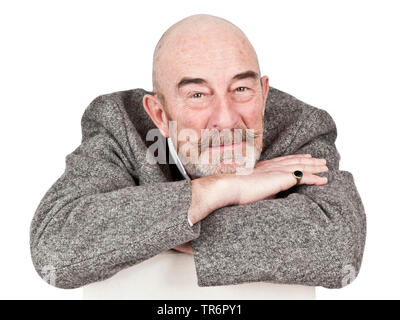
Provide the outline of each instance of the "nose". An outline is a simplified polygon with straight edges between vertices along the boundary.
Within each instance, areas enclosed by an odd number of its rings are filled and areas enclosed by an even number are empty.
[[[214,100],[214,104],[212,109],[212,113],[209,120],[208,128],[221,130],[226,129],[230,129],[234,128],[238,125],[240,120],[240,116],[236,109],[232,107],[227,97],[220,97]]]

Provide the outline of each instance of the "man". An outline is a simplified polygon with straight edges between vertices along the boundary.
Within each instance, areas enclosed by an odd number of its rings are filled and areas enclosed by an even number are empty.
[[[31,250],[34,266],[41,276],[59,288],[73,288],[109,278],[125,268],[136,265],[171,249],[193,256],[199,287],[262,282],[340,288],[354,280],[360,269],[365,242],[366,220],[363,206],[351,174],[339,169],[340,156],[335,147],[336,131],[335,123],[326,111],[308,105],[291,96],[269,86],[267,76],[261,77],[257,56],[251,44],[241,30],[224,19],[207,15],[195,15],[179,21],[165,32],[156,47],[153,62],[153,93],[141,89],[124,91],[98,97],[89,105],[82,118],[82,144],[66,158],[66,170],[46,194],[39,205],[31,225]],[[164,150],[175,159],[174,164],[149,161],[149,150],[155,140],[149,141],[148,134],[153,128],[168,140]],[[235,131],[243,132],[232,140],[215,133]],[[195,133],[187,139],[185,132]],[[210,135],[203,140],[206,130]]]

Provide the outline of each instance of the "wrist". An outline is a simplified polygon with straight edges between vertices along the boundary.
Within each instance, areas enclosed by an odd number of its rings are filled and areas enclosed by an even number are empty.
[[[229,193],[229,188],[228,175],[222,174],[218,175],[213,175],[191,180],[192,197],[192,201],[189,209],[188,216],[191,222],[194,224],[204,218],[212,212],[222,207],[229,205],[233,203],[232,197]]]

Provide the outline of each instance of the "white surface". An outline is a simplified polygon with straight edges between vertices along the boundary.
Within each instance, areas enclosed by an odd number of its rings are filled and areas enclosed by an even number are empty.
[[[173,299],[186,300],[217,299],[242,299],[246,300],[250,299],[254,300],[275,299],[315,299],[315,287],[271,284],[266,282],[254,282],[223,286],[198,287],[195,266],[193,256],[172,250],[168,250],[129,268],[123,270],[107,280],[90,284],[83,288],[83,299],[133,299],[137,300],[146,299]]]
[[[51,287],[38,277],[31,263],[29,249],[29,225],[35,210],[44,194],[65,169],[65,156],[79,146],[81,135],[80,120],[85,107],[99,94],[139,87],[151,90],[151,62],[154,46],[165,29],[180,19],[194,13],[210,13],[224,17],[241,27],[257,50],[262,72],[270,77],[270,84],[292,94],[306,102],[325,109],[333,116],[338,128],[337,146],[342,157],[341,167],[353,173],[367,212],[367,243],[360,275],[350,286],[338,290],[317,288],[317,298],[400,298],[400,257],[398,253],[400,216],[398,199],[399,185],[397,174],[399,158],[399,104],[400,44],[398,40],[400,27],[399,1],[265,1],[203,0],[200,7],[196,1],[22,1],[0,1],[0,134],[1,138],[0,265],[0,298],[22,298],[81,299],[82,289],[64,290]]]

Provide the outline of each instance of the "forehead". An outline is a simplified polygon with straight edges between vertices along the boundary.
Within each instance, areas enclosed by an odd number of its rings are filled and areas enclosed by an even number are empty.
[[[206,79],[218,79],[222,81],[228,81],[234,75],[245,70],[258,70],[258,65],[257,58],[253,49],[245,38],[232,35],[224,37],[223,33],[218,33],[208,36],[195,34],[191,37],[177,37],[169,42],[164,51],[160,63],[162,76],[169,86],[173,85],[183,77],[198,77]]]

